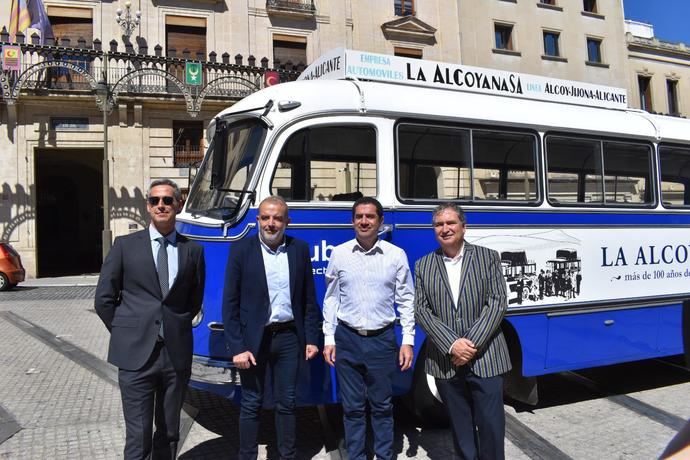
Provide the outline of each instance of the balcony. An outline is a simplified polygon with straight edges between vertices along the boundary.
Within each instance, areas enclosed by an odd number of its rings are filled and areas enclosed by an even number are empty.
[[[174,167],[193,167],[198,166],[203,158],[204,152],[199,148],[192,147],[188,146],[175,146],[174,149]]]
[[[0,104],[14,105],[22,95],[46,96],[59,95],[93,98],[97,87],[96,82],[105,82],[111,102],[122,96],[144,99],[170,98],[184,100],[188,111],[193,118],[198,113],[205,99],[236,101],[267,86],[266,76],[269,72],[273,81],[282,82],[295,80],[299,74],[298,67],[271,69],[267,58],[257,59],[253,56],[244,57],[239,54],[232,56],[227,52],[220,55],[213,51],[206,55],[193,55],[187,50],[168,49],[164,56],[163,48],[159,45],[154,46],[152,55],[144,42],[135,50],[131,43],[119,44],[114,40],[106,44],[95,38],[91,47],[82,40],[72,44],[68,39],[60,41],[59,46],[50,36],[42,46],[36,33],[27,38],[20,32],[15,42],[11,42],[4,26],[0,32],[0,46],[11,45],[17,46],[21,55],[20,67],[16,70],[0,70]],[[185,64],[191,61],[199,64],[200,83],[193,87],[185,79]]]
[[[316,8],[313,0],[266,0],[266,9],[269,15],[280,16],[285,16],[298,19],[311,19],[315,17],[316,12]]]

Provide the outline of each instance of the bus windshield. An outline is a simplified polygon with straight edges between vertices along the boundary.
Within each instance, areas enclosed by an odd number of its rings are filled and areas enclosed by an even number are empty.
[[[238,210],[243,194],[247,192],[247,187],[256,165],[266,131],[265,127],[256,117],[236,122],[229,125],[226,130],[227,145],[225,163],[225,180],[220,187],[211,189],[212,163],[213,142],[211,145],[188,197],[187,212],[225,220],[233,217]]]

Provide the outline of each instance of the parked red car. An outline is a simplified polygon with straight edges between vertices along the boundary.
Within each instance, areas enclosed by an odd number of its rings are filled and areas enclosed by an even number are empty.
[[[0,291],[4,291],[14,287],[25,279],[25,271],[22,265],[20,256],[9,243],[4,242],[0,242]]]

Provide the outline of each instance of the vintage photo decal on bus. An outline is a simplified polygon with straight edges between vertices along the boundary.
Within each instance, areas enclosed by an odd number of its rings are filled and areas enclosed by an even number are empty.
[[[466,238],[469,242],[486,246],[498,251],[501,257],[502,270],[507,283],[510,307],[557,304],[647,297],[650,290],[667,295],[680,295],[688,292],[688,283],[690,279],[690,247],[684,243],[684,231],[680,229],[666,229],[663,237],[646,234],[645,243],[641,246],[639,229],[555,229],[528,231],[518,230],[494,231],[469,227]]]

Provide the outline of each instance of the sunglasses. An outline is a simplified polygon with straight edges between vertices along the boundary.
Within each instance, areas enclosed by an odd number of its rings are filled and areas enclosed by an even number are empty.
[[[160,197],[156,196],[150,196],[149,195],[148,200],[149,205],[153,206],[157,206],[162,199],[163,204],[167,206],[171,206],[174,202],[174,198],[171,196],[164,196]]]

